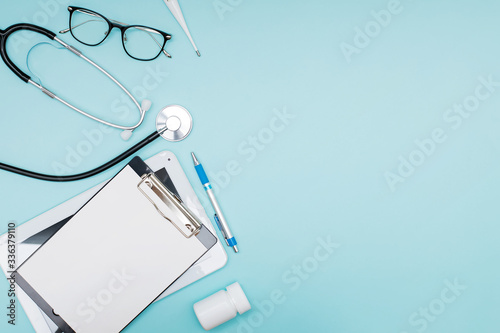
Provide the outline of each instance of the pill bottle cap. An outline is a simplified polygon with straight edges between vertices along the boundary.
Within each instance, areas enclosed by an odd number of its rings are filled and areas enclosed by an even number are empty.
[[[240,315],[251,309],[251,306],[246,296],[239,283],[237,282],[236,282],[226,287],[226,289],[235,306],[237,310]]]

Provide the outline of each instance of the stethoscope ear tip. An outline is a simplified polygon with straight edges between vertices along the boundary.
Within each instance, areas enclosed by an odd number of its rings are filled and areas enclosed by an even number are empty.
[[[143,111],[144,112],[148,111],[151,107],[152,103],[150,100],[146,99],[144,99],[141,103],[141,108]]]
[[[123,131],[122,131],[120,135],[123,140],[125,141],[129,140],[133,133],[133,131],[131,130],[125,130]]]

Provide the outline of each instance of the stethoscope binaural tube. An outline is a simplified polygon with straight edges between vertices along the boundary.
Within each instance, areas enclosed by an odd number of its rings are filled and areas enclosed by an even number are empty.
[[[108,126],[123,130],[122,137],[125,141],[129,138],[134,130],[141,125],[144,119],[146,111],[150,108],[151,104],[150,100],[144,100],[141,105],[122,84],[104,69],[88,58],[75,48],[56,37],[56,34],[42,27],[26,23],[19,23],[11,26],[4,30],[0,30],[0,55],[4,62],[9,68],[15,74],[23,81],[36,87],[51,98],[56,100],[77,112],[91,119]],[[41,34],[57,42],[65,48],[84,60],[100,71],[115,83],[132,101],[138,109],[140,113],[140,119],[134,126],[125,126],[111,123],[88,113],[76,107],[58,96],[40,84],[33,81],[30,76],[22,71],[12,62],[7,53],[6,49],[7,39],[15,32],[22,30],[30,30]]]
[[[0,163],[0,169],[28,177],[40,180],[56,182],[67,182],[85,179],[96,175],[112,167],[121,162],[161,136],[162,132],[166,130],[166,128],[160,132],[156,131],[126,151],[104,164],[91,170],[80,174],[59,176],[43,174],[27,170],[2,163]]]

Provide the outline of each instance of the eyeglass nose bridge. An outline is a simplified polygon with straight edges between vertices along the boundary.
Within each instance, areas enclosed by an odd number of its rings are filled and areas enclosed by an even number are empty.
[[[128,25],[122,22],[120,22],[113,20],[108,19],[109,21],[109,29],[106,33],[106,38],[111,34],[112,30],[116,28],[120,30],[123,39],[124,38],[126,41],[125,31]]]
[[[111,28],[110,31],[115,28],[117,28],[123,31],[124,30],[129,26],[128,24],[121,22],[113,20],[109,20],[111,24]]]

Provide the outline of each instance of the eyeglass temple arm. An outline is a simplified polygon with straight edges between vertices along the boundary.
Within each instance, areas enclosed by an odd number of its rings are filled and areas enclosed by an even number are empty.
[[[97,21],[95,20],[88,20],[86,21],[81,23],[66,29],[59,31],[59,33],[64,34],[70,31],[71,29],[76,28],[84,24],[93,21]],[[94,14],[95,13],[85,11],[85,14],[90,15],[96,17],[101,17],[100,15]]]
[[[78,28],[79,27],[89,22],[95,21],[99,21],[97,20],[88,20],[86,21],[76,25],[72,26],[69,28],[59,31],[59,33],[64,34],[68,32],[72,29]]]

